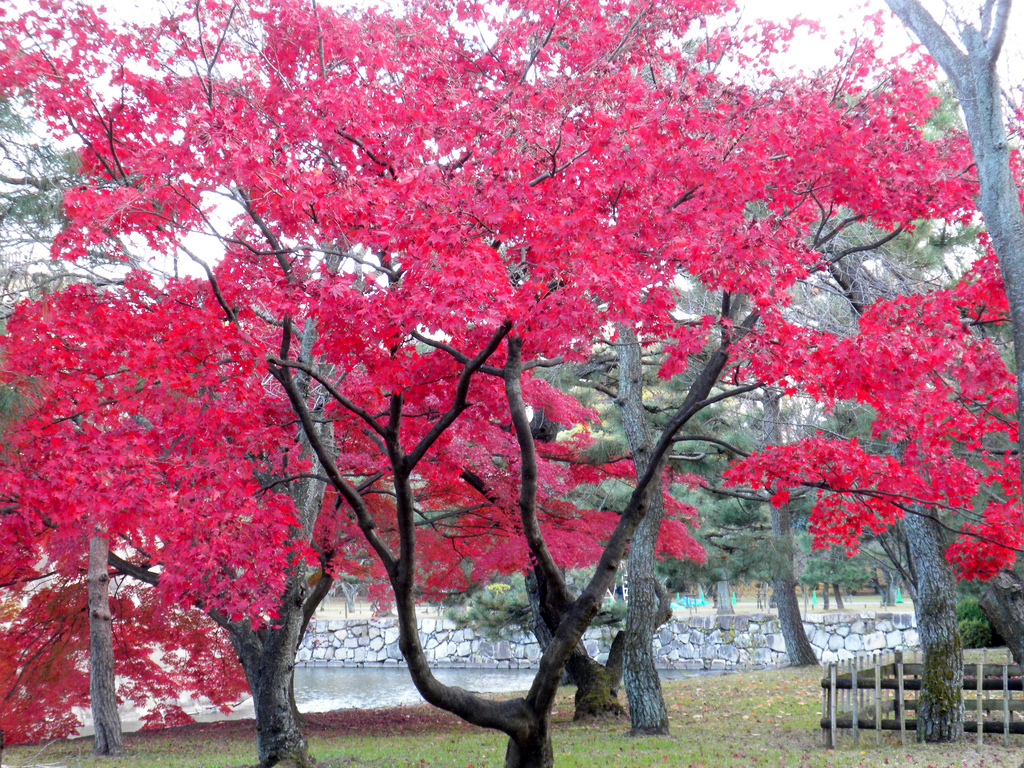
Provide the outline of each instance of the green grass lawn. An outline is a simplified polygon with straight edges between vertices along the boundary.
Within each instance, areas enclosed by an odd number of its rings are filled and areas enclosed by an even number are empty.
[[[833,767],[966,768],[1018,768],[1024,758],[1024,736],[1011,736],[1010,747],[1003,746],[1002,737],[986,735],[984,746],[978,749],[973,736],[954,746],[899,745],[897,736],[887,735],[877,747],[874,733],[862,734],[859,747],[844,737],[836,750],[823,750],[819,733],[821,668],[758,671],[673,681],[664,685],[673,730],[669,737],[636,739],[625,736],[629,721],[572,724],[572,688],[565,688],[555,707],[554,741],[558,768],[627,768],[661,766],[709,768],[751,766]],[[506,739],[419,708],[333,716],[312,716],[310,724],[310,750],[325,766],[349,768],[464,768],[502,765]],[[9,747],[3,753],[3,766],[52,765],[115,768],[234,768],[255,762],[255,740],[251,721],[194,726],[125,736],[129,753],[125,758],[101,759],[90,756],[90,740],[55,741],[44,745]]]

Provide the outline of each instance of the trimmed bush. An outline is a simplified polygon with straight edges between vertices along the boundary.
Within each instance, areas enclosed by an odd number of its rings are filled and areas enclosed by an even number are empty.
[[[1006,643],[995,629],[988,618],[979,606],[977,598],[962,598],[957,602],[956,613],[964,648],[977,648],[998,647]]]
[[[956,606],[956,617],[958,622],[968,621],[966,620],[988,622],[988,619],[980,607],[977,599],[968,597],[959,599]]]
[[[959,622],[959,629],[964,648],[985,648],[993,646],[993,635],[991,626],[988,620],[965,619]]]

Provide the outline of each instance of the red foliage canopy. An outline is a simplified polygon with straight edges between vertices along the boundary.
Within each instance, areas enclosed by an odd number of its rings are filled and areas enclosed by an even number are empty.
[[[316,561],[338,570],[361,551],[343,503],[329,493],[316,526],[297,518],[286,484],[312,470],[289,408],[264,361],[281,350],[283,329],[297,340],[310,407],[332,426],[336,463],[378,516],[378,532],[394,540],[385,425],[400,421],[403,452],[441,430],[415,471],[420,556],[430,590],[459,589],[469,561],[477,575],[526,563],[517,512],[519,451],[499,379],[490,375],[506,359],[503,341],[470,383],[467,410],[439,428],[457,390],[462,364],[507,332],[523,342],[526,400],[575,434],[544,449],[539,496],[553,550],[565,565],[592,561],[616,515],[577,509],[571,492],[608,471],[578,462],[593,415],[536,375],[550,362],[583,360],[615,321],[630,323],[647,339],[673,338],[663,375],[683,372],[691,355],[731,332],[739,304],[761,321],[734,349],[724,377],[732,383],[797,382],[833,398],[867,399],[918,446],[901,471],[850,443],[819,441],[747,462],[742,476],[785,487],[834,462],[850,485],[885,475],[874,491],[959,505],[969,491],[948,446],[994,426],[965,405],[988,397],[1008,409],[999,360],[958,323],[971,288],[876,307],[852,339],[832,339],[793,324],[785,313],[793,283],[826,266],[820,247],[855,220],[892,228],[922,217],[969,215],[965,144],[955,136],[928,141],[920,129],[933,106],[926,66],[903,69],[860,39],[838,66],[809,75],[775,75],[770,61],[787,36],[772,28],[738,37],[708,21],[730,5],[726,0],[515,2],[413,1],[400,11],[332,10],[299,1],[245,4],[202,0],[147,27],[114,27],[88,6],[52,1],[0,21],[0,93],[24,99],[57,139],[76,144],[82,163],[81,184],[65,194],[66,225],[53,249],[60,258],[152,259],[158,278],[134,272],[116,289],[73,288],[21,309],[8,326],[2,377],[28,399],[21,421],[7,432],[0,477],[5,502],[0,562],[78,564],[88,532],[101,526],[127,557],[159,567],[161,595],[255,621],[272,619],[282,582],[295,563]],[[860,515],[846,502],[822,510],[839,539],[891,519],[893,509],[871,501]],[[673,312],[680,280],[722,296],[722,311],[680,320]],[[928,381],[949,371],[965,404],[953,414]],[[910,468],[919,464],[951,481],[937,499]],[[697,554],[681,523],[669,522],[675,554]],[[177,278],[180,263],[201,265],[202,280]]]

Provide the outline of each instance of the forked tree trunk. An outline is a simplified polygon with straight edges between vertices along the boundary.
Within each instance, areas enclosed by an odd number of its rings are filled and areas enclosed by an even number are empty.
[[[433,675],[420,641],[414,600],[416,573],[416,505],[412,478],[417,462],[442,432],[433,429],[407,454],[400,438],[402,396],[392,395],[388,425],[378,425],[391,470],[398,552],[381,537],[375,518],[357,491],[338,469],[284,360],[269,357],[270,371],[282,383],[326,476],[348,503],[369,546],[374,550],[387,572],[394,594],[399,627],[399,645],[417,689],[427,702],[444,709],[473,724],[502,731],[511,739],[506,755],[506,768],[554,768],[550,731],[550,713],[565,664],[599,608],[602,597],[612,584],[630,539],[646,512],[650,480],[663,469],[673,436],[701,408],[729,358],[734,333],[724,328],[722,344],[711,356],[663,434],[648,472],[639,480],[607,541],[589,582],[577,598],[572,600],[556,563],[543,538],[537,515],[538,465],[521,383],[523,373],[522,340],[509,335],[504,373],[506,398],[521,456],[520,471],[519,517],[534,565],[557,587],[556,605],[561,618],[542,657],[531,688],[523,698],[492,700],[454,686],[442,685]],[[463,364],[459,387],[451,407],[441,418],[451,423],[467,406],[468,385],[472,376],[505,339],[513,326],[510,320],[497,329],[484,349]],[[746,334],[759,317],[751,312],[734,331]],[[723,316],[731,318],[729,296],[723,300]]]
[[[114,666],[114,655],[109,597],[108,542],[106,537],[98,533],[90,538],[87,578],[90,642],[89,687],[91,708],[95,732],[93,753],[99,755],[117,756],[123,754],[123,737],[117,702]]]
[[[669,730],[668,716],[653,651],[653,638],[656,629],[672,617],[668,596],[655,573],[654,559],[658,533],[663,515],[662,480],[657,477],[652,480],[648,510],[633,536],[627,558],[629,585],[629,596],[624,644],[623,680],[630,711],[631,735],[667,734]],[[627,326],[620,326],[618,351],[619,367],[619,388],[616,403],[633,459],[637,477],[643,476],[650,464],[654,441],[643,403],[643,377],[640,345],[635,333]]]
[[[228,632],[252,693],[256,717],[258,766],[264,768],[277,765],[300,768],[317,765],[309,755],[307,742],[302,729],[303,724],[294,701],[293,679],[296,653],[303,634],[314,611],[330,590],[333,580],[326,576],[323,562],[318,574],[304,564],[296,565],[288,580],[279,605],[279,616],[274,624],[253,630],[248,622],[219,622]],[[314,459],[311,474],[290,484],[289,493],[293,500],[299,525],[293,530],[293,535],[308,542],[322,508],[326,484],[317,475],[322,465],[310,442],[310,431],[317,440],[333,440],[333,425],[317,410],[318,425],[299,431],[299,441],[305,451]],[[301,358],[308,361],[316,336],[315,324],[307,319],[303,329]],[[301,376],[294,383],[303,396],[308,394],[309,377]]]
[[[954,576],[945,557],[945,546],[940,525],[933,518],[918,514],[907,514],[903,521],[909,547],[916,585],[915,608],[924,666],[917,718],[918,739],[928,742],[951,742],[960,740],[964,734],[964,707],[962,697],[963,668],[962,647],[955,611],[956,603]]]
[[[988,617],[995,628],[1004,639],[1017,665],[1024,664],[1024,581],[1012,571],[1005,570],[1000,572],[990,580],[984,593],[979,601],[979,605]]]
[[[618,699],[618,690],[622,679],[623,651],[625,633],[619,632],[615,636],[607,661],[603,665],[593,659],[584,651],[577,650],[572,655],[566,665],[566,670],[577,686],[574,704],[574,721],[611,717],[616,718],[624,716],[625,711]]]
[[[590,657],[581,641],[577,644],[565,665],[565,674],[569,681],[577,687],[574,704],[574,721],[596,718],[623,716],[624,710],[617,695],[622,673],[621,632],[616,637],[606,665],[602,665]],[[527,574],[526,580],[527,594],[531,605],[534,633],[543,652],[552,640],[554,629],[560,618],[545,596],[548,592],[542,573],[536,570]]]
[[[231,641],[241,663],[253,697],[256,721],[258,766],[268,768],[275,765],[309,767],[316,765],[309,756],[307,742],[294,709],[291,695],[295,655],[304,624],[305,585],[301,579],[292,579],[282,600],[278,624],[253,631],[247,623],[231,623],[228,628]]]

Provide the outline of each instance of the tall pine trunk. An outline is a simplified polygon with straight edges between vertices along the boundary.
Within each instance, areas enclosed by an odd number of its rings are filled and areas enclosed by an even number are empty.
[[[818,660],[805,631],[796,592],[796,580],[794,566],[795,545],[792,530],[792,513],[788,504],[771,507],[771,527],[776,549],[775,567],[772,582],[773,594],[789,661],[792,666],[808,666],[817,664]],[[783,441],[781,425],[781,389],[768,387],[765,392],[763,403],[764,411],[762,445],[781,445]]]
[[[629,593],[624,641],[623,680],[630,711],[632,735],[665,734],[669,732],[668,715],[653,652],[653,639],[656,628],[671,618],[671,611],[667,594],[656,575],[654,567],[654,554],[663,513],[662,478],[652,479],[648,511],[633,536],[627,558]],[[616,403],[633,459],[637,478],[643,476],[650,464],[654,441],[643,403],[643,379],[640,344],[633,330],[620,325],[618,350],[619,368],[619,388]]]
[[[93,754],[114,756],[123,754],[123,739],[116,694],[112,624],[109,597],[108,539],[97,532],[90,538],[87,576],[88,608],[90,643],[89,683],[91,708],[95,732]]]
[[[946,559],[942,528],[934,518],[920,514],[908,514],[903,521],[909,547],[916,588],[915,608],[924,666],[917,718],[918,739],[928,742],[951,742],[960,740],[964,733],[964,707],[962,697],[963,668],[962,645],[955,611],[956,603],[954,576]]]
[[[732,603],[731,598],[730,584],[728,579],[721,579],[716,582],[716,614],[721,615],[731,615],[735,613]]]
[[[818,664],[818,660],[806,634],[801,616],[799,603],[796,592],[796,582],[793,565],[793,539],[791,527],[791,512],[787,506],[773,508],[771,514],[772,532],[777,544],[779,557],[776,563],[776,572],[772,580],[773,594],[790,664],[794,666],[809,666]]]
[[[836,609],[840,611],[845,610],[845,608],[842,596],[840,587],[838,583],[833,583],[832,588],[836,603]]]

